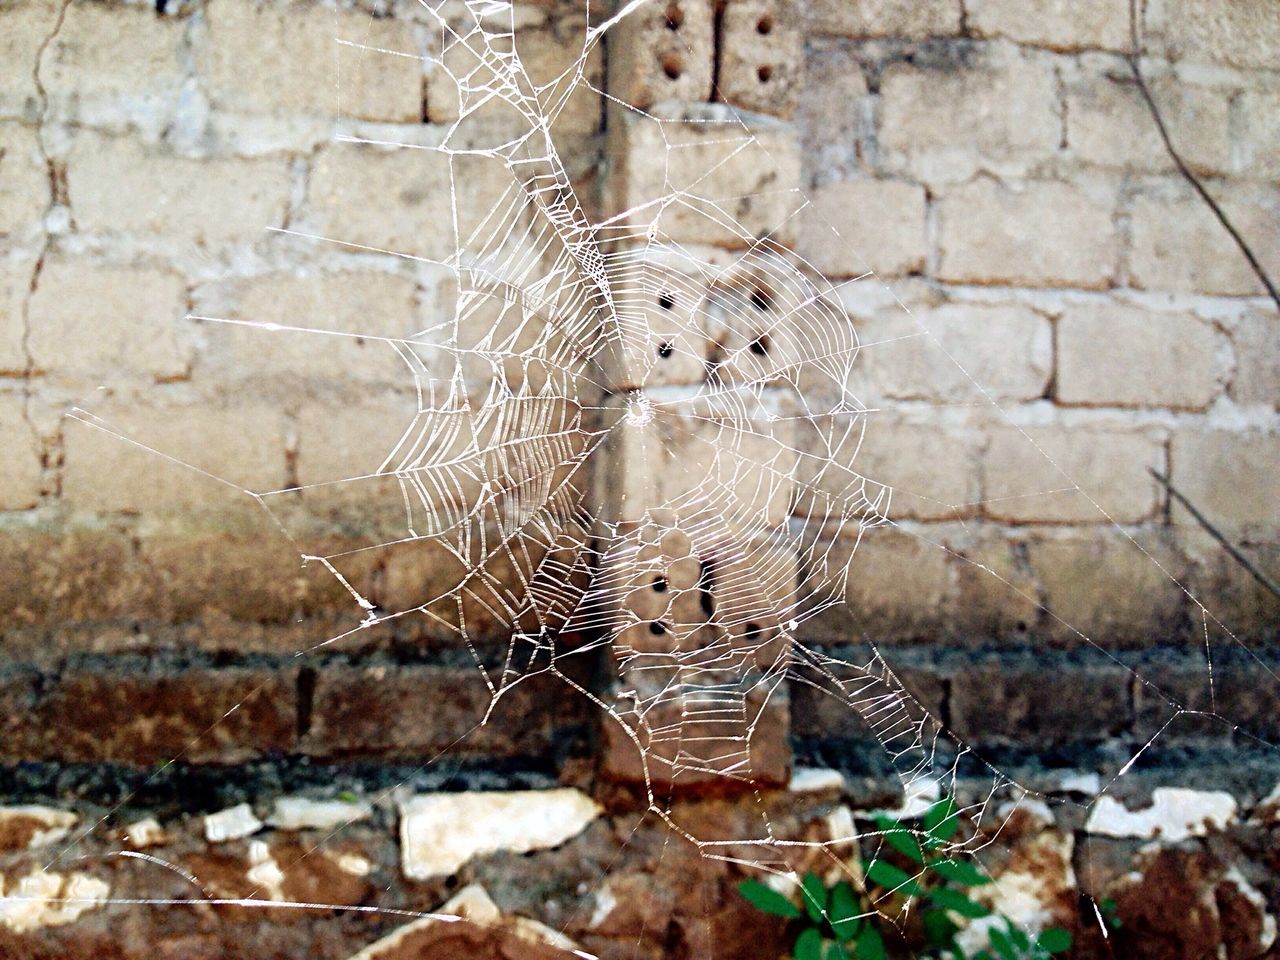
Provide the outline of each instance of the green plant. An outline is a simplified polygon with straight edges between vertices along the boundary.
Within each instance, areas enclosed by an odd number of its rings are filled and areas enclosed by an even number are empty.
[[[925,812],[918,832],[898,820],[882,815],[874,818],[884,843],[908,863],[912,873],[878,855],[862,867],[867,887],[861,894],[843,879],[829,888],[817,874],[809,873],[801,880],[802,909],[784,895],[755,880],[745,880],[738,886],[743,897],[759,910],[791,921],[797,930],[791,952],[795,960],[884,960],[887,955],[885,922],[874,906],[888,898],[902,898],[904,910],[919,911],[929,956],[965,960],[1045,960],[1070,948],[1071,934],[1059,928],[1046,929],[1034,940],[1005,917],[996,917],[990,908],[968,897],[966,890],[993,882],[969,861],[953,857],[944,849],[959,829],[959,809],[951,798],[944,798]],[[956,940],[965,922],[994,917],[987,930],[989,947],[968,958]]]

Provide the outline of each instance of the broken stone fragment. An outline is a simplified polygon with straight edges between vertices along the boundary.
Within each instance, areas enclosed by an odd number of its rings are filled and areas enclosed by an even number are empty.
[[[160,845],[169,841],[168,836],[155,818],[148,817],[131,824],[124,829],[124,838],[133,849],[138,850]]]
[[[809,793],[842,792],[845,786],[844,776],[841,772],[833,769],[796,767],[792,772],[789,788],[792,793]]]
[[[400,825],[403,873],[412,881],[453,874],[475,856],[507,851],[519,853],[555,847],[582,832],[601,812],[599,805],[584,793],[575,789],[557,789],[540,791],[474,792],[412,796],[400,804]]]
[[[356,821],[369,819],[372,815],[372,807],[366,802],[349,802],[338,800],[317,800],[301,797],[281,797],[276,800],[273,811],[267,819],[267,824],[278,830],[293,831],[309,829],[332,830]]]
[[[56,872],[35,871],[17,880],[11,887],[0,876],[0,924],[16,933],[22,933],[46,927],[65,925],[74,921],[86,911],[102,905],[110,891],[109,884],[99,879],[79,872],[65,876]]]
[[[34,805],[0,807],[0,852],[30,849],[58,841],[65,837],[78,818],[70,812]]]
[[[218,843],[250,836],[263,828],[264,824],[257,818],[247,803],[242,804],[208,815],[204,819],[205,836],[209,843]]]
[[[1169,842],[1177,842],[1195,836],[1204,836],[1212,829],[1222,830],[1237,817],[1237,803],[1230,794],[1220,791],[1201,791],[1183,788],[1158,788],[1153,791],[1151,806],[1132,812],[1112,796],[1101,796],[1086,822],[1086,831],[1093,834],[1121,838],[1151,839],[1156,837]]]

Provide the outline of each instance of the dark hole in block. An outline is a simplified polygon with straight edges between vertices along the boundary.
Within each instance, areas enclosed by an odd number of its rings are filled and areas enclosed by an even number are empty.
[[[664,310],[669,310],[674,307],[675,299],[672,293],[664,291],[658,295],[657,302],[660,308]]]
[[[650,623],[649,628],[650,633],[656,636],[665,634],[667,630],[666,626],[663,623],[656,621]]]
[[[771,31],[773,27],[773,18],[767,15],[762,17],[757,24],[757,32],[762,35],[768,35]]]
[[[752,354],[759,356],[765,356],[768,352],[769,345],[768,338],[762,335],[753,340],[749,348]]]
[[[765,83],[770,80],[772,73],[771,67],[767,65],[763,65],[758,68],[757,73],[758,78],[761,83]]]
[[[654,580],[652,584],[652,588],[656,593],[665,593],[668,587],[667,579],[660,577]]]
[[[672,344],[668,342],[663,342],[658,345],[657,352],[659,357],[665,359],[670,357],[674,351]]]
[[[678,3],[669,3],[665,12],[666,26],[671,30],[678,30],[683,23],[684,17],[683,12]]]
[[[665,56],[661,61],[661,65],[666,76],[672,80],[676,80],[681,76],[683,67],[681,58],[677,55],[673,53]]]
[[[754,308],[760,311],[766,311],[772,306],[772,295],[766,290],[758,288],[752,291],[750,299]]]

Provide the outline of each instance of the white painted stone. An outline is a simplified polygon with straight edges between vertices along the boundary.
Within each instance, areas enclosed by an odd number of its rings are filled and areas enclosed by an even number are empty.
[[[204,817],[205,835],[210,844],[247,837],[262,829],[264,825],[255,815],[247,802]]]
[[[941,785],[935,780],[924,776],[906,785],[906,795],[903,803],[898,809],[875,811],[886,816],[901,820],[911,819],[924,815],[941,797]]]
[[[1163,841],[1176,842],[1195,836],[1204,836],[1211,828],[1222,829],[1237,816],[1237,803],[1231,795],[1220,791],[1203,791],[1181,788],[1157,788],[1153,793],[1151,806],[1132,812],[1112,796],[1101,797],[1088,818],[1086,831],[1097,835],[1146,839],[1158,837]]]
[[[1102,789],[1102,784],[1100,776],[1094,772],[1086,773],[1072,773],[1062,776],[1056,788],[1057,792],[1074,792],[1092,796],[1098,795]]]
[[[594,900],[595,904],[588,926],[592,929],[598,928],[606,921],[619,902],[612,892],[607,882],[595,892]]]
[[[285,875],[273,857],[267,844],[262,841],[253,841],[249,848],[249,856],[250,867],[246,874],[248,880],[267,895],[269,899],[277,901],[284,900],[283,886]]]
[[[352,822],[370,819],[373,809],[367,802],[348,802],[337,800],[318,800],[302,797],[281,797],[276,800],[273,812],[267,817],[267,824],[279,830],[294,831],[307,829],[330,830],[347,825]]]
[[[842,791],[845,785],[844,777],[839,771],[831,769],[797,767],[793,771],[789,786],[790,792],[801,793],[817,793],[831,791]]]
[[[11,888],[0,878],[0,924],[18,934],[45,927],[65,925],[74,921],[85,912],[101,905],[111,891],[109,885],[100,879],[81,873],[74,873],[67,876],[50,871],[35,871],[17,880]]]
[[[331,860],[342,870],[351,875],[359,877],[368,876],[373,870],[373,863],[368,859],[358,854],[346,853],[338,853],[326,852]]]
[[[129,825],[125,830],[125,838],[133,849],[143,849],[164,844],[169,838],[156,819],[149,817]]]
[[[28,850],[58,841],[66,837],[77,820],[76,815],[66,811],[35,805],[14,805],[0,808],[0,828],[12,828],[27,821],[34,821],[35,830],[27,844]]]
[[[602,811],[598,804],[580,790],[556,789],[543,791],[494,792],[418,795],[400,803],[400,824],[403,872],[410,880],[421,880],[453,873],[475,856],[507,851],[520,853],[555,847],[578,834]]]
[[[455,916],[483,926],[494,924],[501,920],[501,912],[482,885],[478,884],[469,884],[460,890],[440,907],[439,912]]]

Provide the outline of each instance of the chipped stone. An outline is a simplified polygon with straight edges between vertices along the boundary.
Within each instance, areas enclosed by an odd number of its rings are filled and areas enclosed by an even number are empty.
[[[1237,815],[1237,803],[1230,794],[1220,791],[1201,791],[1183,788],[1158,788],[1153,791],[1151,806],[1132,812],[1112,796],[1102,796],[1088,818],[1085,830],[1091,834],[1121,838],[1160,839],[1167,842],[1177,842],[1195,836],[1204,836],[1212,829],[1224,829]]]
[[[148,817],[131,824],[125,828],[124,835],[127,842],[135,849],[144,849],[166,843],[169,837],[154,817]]]
[[[844,776],[839,771],[831,769],[798,767],[793,770],[789,787],[793,793],[818,793],[830,791],[843,791],[845,784]]]
[[[64,838],[78,819],[76,815],[69,812],[36,805],[17,805],[0,808],[0,851],[31,849],[58,841]]]
[[[110,892],[110,887],[106,882],[83,873],[65,875],[48,871],[36,871],[16,881],[11,888],[0,878],[0,924],[18,934],[46,927],[61,926],[73,922],[88,910],[101,906]]]
[[[267,824],[275,829],[293,831],[309,829],[330,830],[345,826],[353,822],[369,819],[372,815],[372,807],[366,802],[349,802],[337,800],[317,800],[301,797],[281,797],[276,800],[273,812],[267,818]]]
[[[577,835],[601,812],[600,806],[583,792],[575,789],[557,789],[541,791],[485,792],[419,795],[400,803],[401,824],[402,870],[411,881],[452,874],[474,857],[504,851],[521,853],[555,847]]]
[[[249,836],[261,830],[264,825],[255,815],[247,802],[206,816],[204,820],[206,839],[211,843],[218,843]]]
[[[250,867],[246,874],[248,880],[266,893],[269,899],[279,901],[285,899],[283,888],[285,876],[279,865],[273,857],[267,844],[262,841],[254,841],[250,844],[248,856]]]

